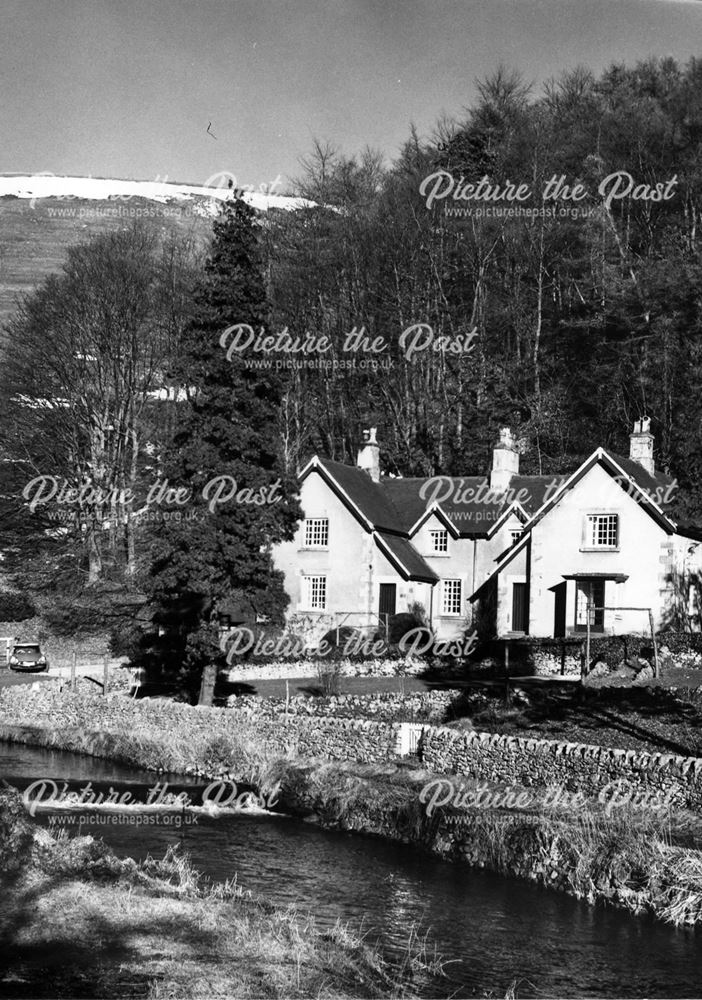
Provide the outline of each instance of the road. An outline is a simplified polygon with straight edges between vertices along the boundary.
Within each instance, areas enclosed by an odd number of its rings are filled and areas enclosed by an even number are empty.
[[[0,688],[15,686],[21,684],[30,684],[40,680],[49,680],[53,678],[44,673],[18,673],[5,669],[0,669]]]

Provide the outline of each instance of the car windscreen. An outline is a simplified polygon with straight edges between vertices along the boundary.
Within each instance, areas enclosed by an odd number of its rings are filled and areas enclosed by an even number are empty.
[[[14,656],[24,656],[28,655],[37,656],[40,654],[39,646],[35,645],[28,645],[24,646],[15,646],[13,652]]]

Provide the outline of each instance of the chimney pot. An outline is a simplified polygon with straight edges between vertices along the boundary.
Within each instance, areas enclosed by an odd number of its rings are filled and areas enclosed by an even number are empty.
[[[650,432],[650,418],[646,416],[634,422],[634,430],[630,437],[630,459],[637,462],[651,476],[655,476],[655,468],[653,454],[654,437]]]
[[[364,446],[359,450],[357,458],[357,466],[367,472],[374,482],[379,482],[380,476],[380,464],[379,457],[380,449],[376,438],[377,428],[373,427],[368,430],[363,430],[363,436]]]
[[[512,477],[519,474],[519,453],[517,449],[517,445],[510,428],[502,427],[499,433],[499,440],[493,451],[493,462],[490,474],[490,490],[496,493],[505,493],[509,487]]]

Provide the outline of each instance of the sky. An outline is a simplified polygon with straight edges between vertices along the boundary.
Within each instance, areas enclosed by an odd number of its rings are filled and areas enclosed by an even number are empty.
[[[580,63],[599,71],[615,60],[630,63],[650,55],[670,55],[681,61],[702,53],[702,3],[690,0],[191,0],[0,0],[0,172],[70,174],[203,184],[225,171],[256,190],[281,178],[274,190],[283,194],[316,136],[352,154],[369,145],[393,159],[415,123],[421,135],[429,135],[441,113],[460,117],[475,95],[475,83],[502,63],[519,71],[538,88],[545,80]]]

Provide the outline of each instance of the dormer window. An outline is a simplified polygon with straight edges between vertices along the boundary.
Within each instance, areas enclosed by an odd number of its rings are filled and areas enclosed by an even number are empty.
[[[618,548],[619,540],[619,518],[617,514],[588,514],[585,519],[584,538],[584,548],[596,550],[614,550]]]
[[[329,522],[328,518],[307,518],[304,522],[304,548],[328,548]]]
[[[445,529],[432,529],[429,533],[430,537],[431,551],[435,554],[448,554],[448,531]]]

